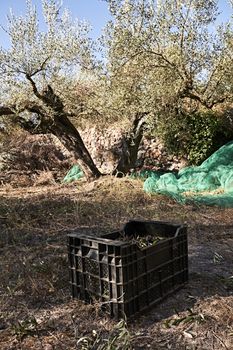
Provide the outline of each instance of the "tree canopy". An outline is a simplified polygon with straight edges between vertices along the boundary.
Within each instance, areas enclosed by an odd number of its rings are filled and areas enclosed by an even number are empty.
[[[161,106],[175,101],[181,103],[184,99],[188,99],[210,109],[227,100],[232,101],[232,58],[233,53],[232,46],[232,22],[216,25],[218,14],[217,1],[202,1],[198,0],[184,1],[158,1],[154,0],[118,1],[109,0],[110,8],[113,19],[108,25],[106,31],[106,40],[108,57],[107,64],[108,72],[111,78],[112,85],[118,93],[118,105],[124,103],[130,108],[138,108],[142,110],[154,110]]]
[[[29,102],[33,103],[41,101],[39,91],[43,91],[49,83],[52,87],[56,87],[56,91],[60,96],[68,90],[71,94],[73,86],[69,88],[71,80],[76,76],[81,68],[89,68],[92,64],[91,49],[92,43],[88,36],[89,28],[86,23],[71,19],[71,15],[67,10],[61,11],[60,5],[54,0],[48,1],[42,0],[43,15],[46,26],[46,30],[42,31],[39,28],[39,21],[36,9],[29,0],[27,0],[26,16],[16,16],[11,12],[8,18],[8,26],[6,30],[9,36],[11,44],[9,49],[0,48],[0,62],[1,104],[6,101],[20,110],[23,107]],[[64,84],[68,81],[66,84],[64,90]]]
[[[196,160],[205,157],[206,153],[197,154],[197,148],[209,149],[213,142],[212,138],[219,125],[213,122],[214,118],[199,118],[200,114],[211,115],[220,107],[224,109],[227,104],[231,105],[233,93],[232,76],[233,72],[232,67],[233,44],[232,17],[228,22],[219,23],[218,1],[207,1],[193,0],[185,1],[127,0],[123,1],[107,0],[112,17],[106,28],[103,40],[106,56],[106,86],[108,113],[112,113],[115,119],[119,115],[131,121],[137,113],[146,113],[146,125],[148,129],[160,134],[165,140],[175,145],[174,149],[183,142],[186,150],[191,132],[184,134],[190,118],[184,117],[188,114],[193,114],[192,120],[196,125],[193,129],[201,131],[200,140],[196,140],[195,150]]]

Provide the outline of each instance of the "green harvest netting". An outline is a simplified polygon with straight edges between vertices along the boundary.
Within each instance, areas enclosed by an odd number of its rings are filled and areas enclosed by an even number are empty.
[[[67,183],[71,183],[70,182],[78,180],[84,176],[84,174],[80,167],[78,165],[74,165],[68,172],[66,176],[64,177],[63,182]]]
[[[208,205],[215,205],[223,207],[233,207],[233,141],[223,146],[200,165],[195,167],[187,167],[180,170],[178,174],[172,173],[162,173],[159,171],[143,170],[138,174],[132,174],[133,179],[134,177],[143,179],[147,178],[144,184],[144,190],[149,193],[155,193],[168,195],[181,203],[186,203],[193,202]],[[78,180],[84,176],[83,172],[78,165],[74,165],[67,174],[63,180],[63,181],[67,183]]]
[[[199,166],[193,167],[187,167],[180,170],[178,174],[168,173],[161,175],[155,171],[145,175],[149,176],[144,183],[144,190],[149,193],[155,193],[168,195],[181,203],[186,203],[193,202],[208,205],[215,205],[223,207],[233,207],[233,142],[229,142],[218,150],[213,154]]]

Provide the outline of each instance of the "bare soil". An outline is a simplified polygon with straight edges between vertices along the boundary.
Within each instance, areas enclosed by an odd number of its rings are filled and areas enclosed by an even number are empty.
[[[232,221],[233,209],[226,209],[210,207],[178,204],[162,196],[149,196],[142,191],[142,181],[107,177],[89,184],[82,182],[71,185],[61,185],[21,187],[17,188],[7,185],[0,187],[0,350],[24,349],[40,350],[103,349],[167,349],[178,350],[189,349],[208,350],[233,349],[233,225]],[[162,220],[188,224],[189,242],[189,283],[181,290],[144,314],[134,318],[123,330],[112,320],[99,310],[98,305],[87,305],[71,298],[69,283],[66,242],[66,233],[74,231],[96,235],[121,228],[124,223],[131,219],[147,219]],[[115,338],[115,347],[105,347]],[[97,345],[93,345],[95,339]]]

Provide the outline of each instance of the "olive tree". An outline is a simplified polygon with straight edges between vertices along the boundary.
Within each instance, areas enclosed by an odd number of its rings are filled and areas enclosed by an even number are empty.
[[[59,4],[54,0],[42,0],[43,14],[47,30],[40,30],[37,12],[30,0],[26,4],[26,14],[22,16],[16,16],[11,12],[8,18],[8,27],[6,28],[11,44],[9,49],[0,48],[0,82],[1,86],[0,105],[0,115],[5,118],[11,116],[18,123],[30,132],[39,133],[51,133],[57,136],[67,149],[72,152],[88,178],[100,176],[100,172],[95,165],[78,131],[71,122],[71,118],[82,114],[85,104],[85,97],[79,93],[78,76],[84,71],[93,69],[92,41],[88,38],[89,26],[84,22],[74,21],[67,10],[62,12]]]
[[[216,27],[215,22],[218,15],[217,0],[107,0],[111,14],[111,20],[107,25],[100,44],[103,56],[102,62],[88,33],[89,29],[86,23],[72,20],[68,10],[62,12],[55,0],[42,0],[46,30],[40,30],[36,10],[28,0],[26,14],[22,16],[9,15],[7,32],[11,42],[10,49],[0,49],[0,81],[1,85],[0,106],[0,115],[15,121],[31,132],[42,133],[54,133],[74,155],[88,177],[97,177],[101,175],[84,144],[73,122],[91,116],[92,120],[123,123],[127,131],[123,137],[122,156],[114,173],[125,173],[135,165],[139,145],[143,136],[144,129],[154,125],[160,121],[170,123],[173,116],[187,109],[193,111],[202,108],[209,110],[227,101],[232,102],[233,76],[232,63],[232,27],[230,22]]]
[[[142,94],[143,98],[138,100],[137,107],[142,109],[146,95],[151,97],[146,99],[147,104],[153,105],[153,99],[156,105],[160,103],[168,103],[171,97],[183,99],[188,98],[201,104],[206,108],[210,109],[228,99],[232,99],[232,87],[229,83],[232,76],[231,62],[233,57],[232,44],[232,23],[230,22],[217,26],[216,21],[218,14],[217,1],[211,0],[206,1],[200,0],[181,0],[177,1],[165,0],[158,1],[154,0],[108,0],[113,18],[107,28],[108,66],[115,85],[117,81],[128,93],[125,104],[131,107],[133,101]],[[136,89],[140,92],[134,98],[130,98]]]
[[[133,128],[128,138],[128,155],[130,155],[130,146],[134,145],[134,156],[137,151],[138,143],[133,141],[138,137],[139,128],[135,129],[139,116],[143,116],[143,121],[140,125],[140,138],[145,124],[153,126],[159,121],[165,123],[170,123],[175,120],[170,118],[183,111],[196,111],[200,109],[213,110],[217,105],[232,101],[233,86],[232,81],[232,61],[233,57],[232,42],[232,26],[230,22],[217,26],[216,21],[218,14],[217,0],[179,0],[175,1],[167,0],[107,0],[112,15],[112,19],[107,26],[103,40],[105,44],[107,57],[106,64],[106,82],[109,108],[113,115],[123,115],[132,121]],[[123,163],[128,166],[132,163],[128,158]]]

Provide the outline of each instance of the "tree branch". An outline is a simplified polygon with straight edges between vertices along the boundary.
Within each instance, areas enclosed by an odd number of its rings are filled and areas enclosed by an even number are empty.
[[[31,84],[33,91],[36,96],[37,97],[41,100],[43,101],[43,97],[39,92],[34,81],[29,74],[24,75],[26,76],[26,78]]]
[[[118,74],[119,70],[125,66],[125,65],[138,56],[142,55],[143,54],[149,54],[154,55],[158,57],[163,61],[169,66],[176,70],[176,71],[182,80],[184,80],[184,78],[182,74],[174,63],[169,61],[162,53],[156,52],[152,50],[140,50],[127,59],[124,63],[123,62],[114,74],[113,73],[113,77],[114,77]],[[166,68],[167,66],[162,65],[158,65],[158,67],[161,67]]]
[[[220,104],[226,101],[230,96],[228,96],[228,95],[218,99],[214,100],[210,101],[212,102],[208,102],[208,100],[204,99],[202,99],[199,95],[192,92],[188,90],[184,91],[182,91],[179,95],[179,97],[183,99],[184,98],[189,98],[193,100],[198,102],[208,109],[212,109],[215,105]]]
[[[0,116],[9,115],[14,115],[16,113],[15,110],[14,111],[15,106],[10,107],[4,106],[0,106]]]
[[[36,70],[31,74],[30,75],[31,77],[44,70],[44,67],[47,62],[50,58],[50,56],[48,56],[43,62],[41,65],[41,67]]]

